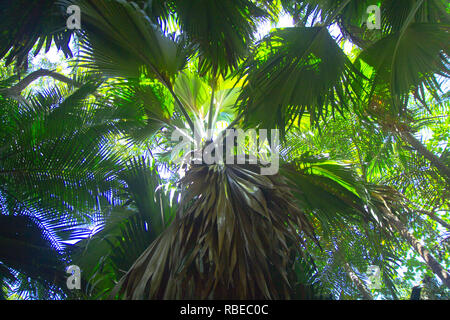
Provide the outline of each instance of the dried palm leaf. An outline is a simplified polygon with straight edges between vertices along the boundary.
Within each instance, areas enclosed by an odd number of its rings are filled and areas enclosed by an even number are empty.
[[[184,191],[177,217],[170,227],[157,239],[148,248],[137,260],[113,291],[111,297],[119,296],[124,299],[285,299],[290,297],[292,292],[289,279],[293,274],[293,243],[301,243],[303,236],[313,237],[313,231],[305,216],[295,205],[288,187],[281,176],[263,176],[259,174],[259,167],[255,165],[202,165],[191,167],[181,182]]]

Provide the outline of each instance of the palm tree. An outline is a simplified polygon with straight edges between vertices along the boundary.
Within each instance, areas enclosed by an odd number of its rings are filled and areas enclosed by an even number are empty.
[[[81,241],[71,248],[71,256],[73,263],[79,266],[84,271],[83,278],[83,294],[87,297],[103,298],[107,297],[116,284],[146,248],[169,226],[175,215],[176,202],[171,199],[170,194],[162,189],[157,189],[161,182],[155,167],[144,158],[139,157],[130,160],[125,168],[118,176],[123,183],[119,193],[122,199],[119,206],[105,205],[98,215],[97,229],[101,230],[93,234],[92,230],[81,227],[77,229]]]
[[[65,241],[74,240],[77,236],[76,232],[80,225],[89,224],[92,215],[98,208],[101,203],[108,202],[118,185],[114,179],[115,175],[120,171],[122,159],[118,158],[116,152],[107,148],[111,134],[121,129],[120,121],[126,118],[124,113],[118,118],[112,110],[103,110],[98,107],[94,113],[89,108],[88,101],[100,84],[99,79],[94,77],[76,77],[72,81],[78,83],[78,89],[68,85],[58,86],[36,94],[28,95],[21,104],[12,99],[2,97],[0,101],[2,113],[2,129],[0,137],[2,144],[1,169],[0,173],[1,187],[0,191],[2,228],[1,236],[2,242],[0,259],[2,268],[1,278],[3,283],[16,287],[26,295],[43,298],[50,296],[64,297],[67,293],[65,269],[71,261]]]
[[[448,286],[448,273],[412,236],[403,221],[412,218],[409,208],[398,193],[378,185],[380,176],[388,171],[389,148],[395,144],[385,136],[395,136],[418,153],[410,152],[411,158],[428,161],[432,168],[424,174],[447,186],[450,175],[445,158],[439,157],[413,136],[412,104],[420,110],[427,110],[431,96],[437,105],[442,105],[439,77],[448,77],[448,16],[443,1],[381,1],[382,27],[378,32],[365,29],[362,14],[373,1],[283,1],[279,8],[274,1],[220,0],[168,1],[82,0],[77,1],[49,1],[20,18],[25,31],[32,23],[40,26],[29,32],[8,28],[1,39],[5,49],[0,55],[23,69],[26,54],[37,42],[37,51],[54,37],[59,48],[65,47],[74,31],[62,30],[58,19],[47,22],[42,18],[73,4],[80,5],[83,30],[74,32],[80,41],[79,72],[98,76],[93,84],[68,79],[48,70],[32,73],[21,80],[11,78],[2,91],[4,96],[43,104],[20,94],[26,86],[39,76],[49,76],[79,88],[57,108],[48,110],[64,119],[74,111],[80,100],[87,105],[79,114],[83,121],[75,121],[66,127],[45,122],[21,138],[34,142],[35,130],[39,138],[46,139],[47,130],[60,134],[75,132],[78,139],[73,139],[62,154],[63,159],[47,162],[50,170],[65,169],[48,178],[41,175],[25,177],[30,188],[17,188],[29,198],[42,200],[47,208],[56,208],[54,194],[79,173],[93,173],[95,177],[80,188],[85,197],[74,196],[71,189],[59,197],[75,201],[74,211],[97,210],[99,194],[119,190],[125,193],[127,200],[111,201],[102,210],[104,229],[76,247],[74,259],[94,270],[87,282],[102,284],[92,287],[95,294],[134,299],[151,298],[291,298],[308,286],[298,266],[300,261],[314,265],[328,248],[334,263],[330,269],[338,271],[340,262],[344,267],[342,280],[328,281],[328,287],[340,288],[349,280],[368,298],[354,269],[360,273],[370,260],[382,264],[384,279],[393,297],[392,265],[382,260],[397,261],[392,244],[398,233],[420,252],[430,267]],[[279,129],[282,137],[282,165],[278,174],[266,177],[260,173],[261,164],[211,164],[190,162],[189,154],[180,154],[189,159],[182,167],[169,157],[174,145],[169,136],[176,130],[203,138],[194,148],[203,151],[227,135],[219,123],[226,120],[225,128],[257,128]],[[291,134],[297,129],[321,130],[330,126],[329,119],[350,116],[362,130],[377,131],[371,135],[380,153],[370,156],[370,144],[360,141],[359,131],[351,131],[351,147],[357,152],[344,154],[359,164],[355,167],[331,159],[310,157],[295,142],[301,140]],[[142,160],[133,160],[128,166],[118,165],[115,157],[99,146],[100,139],[111,132],[125,135],[130,144],[148,145],[153,149],[149,154],[157,163],[153,166]],[[158,166],[180,173],[180,198],[174,210],[162,194],[155,202]],[[295,27],[274,30],[258,43],[254,41],[258,22],[277,19],[279,10],[295,13]],[[340,28],[343,37],[358,46],[354,58],[345,53],[330,32],[333,23]],[[354,256],[346,250],[350,246],[359,246],[361,254]],[[96,142],[84,148],[79,144],[82,139]],[[52,144],[43,154],[54,155]],[[13,127],[9,132],[17,135],[20,131]],[[28,1],[18,1],[15,6],[25,5]],[[367,236],[366,241],[358,240],[359,235]],[[31,181],[42,187],[32,188]],[[90,253],[89,241],[95,243]]]

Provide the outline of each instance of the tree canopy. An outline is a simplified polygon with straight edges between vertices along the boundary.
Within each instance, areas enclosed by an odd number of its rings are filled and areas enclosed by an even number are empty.
[[[159,0],[155,1],[101,0],[5,0],[0,3],[0,289],[1,299],[450,299],[450,179],[449,20],[449,6],[446,0]],[[82,271],[81,290],[68,289],[66,267],[77,265]],[[67,20],[75,18],[66,8],[78,6],[80,28],[70,28]],[[374,265],[379,271],[381,286],[374,288],[369,271]],[[256,133],[243,140],[228,138],[233,130]],[[269,160],[277,157],[276,173],[265,175]],[[216,147],[225,141],[233,143],[231,152]],[[214,158],[214,163],[198,158],[198,154]],[[379,28],[368,28],[373,19],[378,20]]]

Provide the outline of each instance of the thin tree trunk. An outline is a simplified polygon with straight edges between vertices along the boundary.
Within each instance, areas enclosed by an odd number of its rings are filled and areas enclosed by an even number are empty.
[[[341,253],[339,247],[335,252],[335,253],[341,262],[344,268],[344,269],[352,282],[356,287],[363,297],[364,300],[373,300],[373,297],[371,293],[367,288],[363,282],[353,270],[349,264],[346,260],[343,254]]]
[[[419,213],[421,213],[425,214],[430,217],[430,218],[449,230],[450,230],[450,224],[446,222],[439,217],[433,212],[428,211],[424,210],[418,210]]]
[[[420,255],[425,261],[430,268],[442,281],[450,289],[450,277],[448,273],[436,260],[431,254],[426,247],[409,232],[403,222],[402,222],[394,215],[387,209],[383,209],[389,221]]]
[[[210,106],[208,116],[208,129],[212,129],[213,116],[214,102],[215,93],[216,85],[216,79],[214,79],[212,85],[212,90],[210,102]],[[208,139],[212,138],[208,136]]]
[[[15,98],[20,96],[21,92],[26,88],[33,82],[38,79],[42,77],[49,76],[57,80],[77,87],[81,86],[71,79],[63,75],[53,71],[45,69],[40,69],[31,73],[24,78],[15,85],[13,87],[9,88],[0,89],[0,93],[2,93],[9,97]]]
[[[365,285],[358,276],[352,269],[348,263],[347,262],[343,262],[343,266],[348,275],[352,282],[357,288],[362,295],[364,300],[373,300],[373,297],[371,293],[366,287]]]
[[[436,167],[443,176],[448,180],[450,180],[450,168],[443,163],[439,158],[427,149],[425,145],[424,145],[409,132],[405,131],[400,131],[399,133],[400,137],[414,148],[420,154],[430,161],[432,165]]]

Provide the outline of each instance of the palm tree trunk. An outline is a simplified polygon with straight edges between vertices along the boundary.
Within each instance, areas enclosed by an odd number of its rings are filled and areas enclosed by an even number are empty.
[[[429,267],[442,281],[450,289],[450,277],[448,273],[436,260],[431,254],[426,247],[409,232],[403,222],[402,222],[387,209],[383,209],[389,221],[410,244],[421,256],[425,261]]]
[[[446,165],[435,155],[431,152],[417,139],[409,132],[405,131],[399,131],[399,134],[402,139],[409,144],[420,154],[430,161],[432,165],[436,167],[443,176],[448,180],[450,179],[450,168]]]
[[[354,271],[346,260],[344,256],[341,252],[339,248],[334,252],[342,263],[344,269],[352,282],[356,287],[363,297],[364,300],[373,300],[373,297],[371,293],[366,287],[365,285]]]
[[[444,227],[450,230],[450,224],[446,222],[440,218],[433,212],[428,211],[424,210],[418,210],[419,213],[421,213],[425,214],[433,220],[440,224]]]
[[[366,287],[365,285],[353,270],[347,262],[343,262],[343,266],[347,274],[351,280],[352,282],[357,288],[362,295],[364,300],[373,300],[373,297],[371,293]]]

